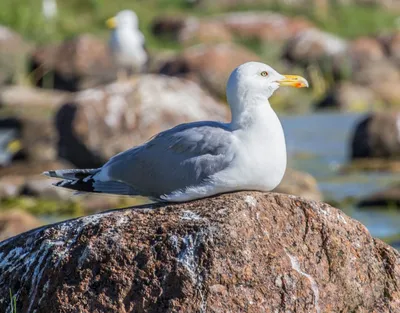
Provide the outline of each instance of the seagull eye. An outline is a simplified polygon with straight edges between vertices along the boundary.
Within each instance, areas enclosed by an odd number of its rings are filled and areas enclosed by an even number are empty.
[[[261,76],[265,77],[269,75],[268,74],[266,71],[262,71],[264,72],[261,72]]]

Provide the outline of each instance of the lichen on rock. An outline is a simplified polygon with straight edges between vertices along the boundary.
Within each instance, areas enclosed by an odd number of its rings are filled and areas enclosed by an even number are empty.
[[[400,254],[394,249],[372,237],[364,226],[327,204],[282,194],[253,192],[238,192],[185,203],[148,205],[111,211],[58,223],[31,231],[0,243],[0,292],[8,295],[10,288],[17,299],[17,312],[283,312],[397,312],[400,301]],[[0,312],[9,310],[9,299],[5,298],[0,303]]]

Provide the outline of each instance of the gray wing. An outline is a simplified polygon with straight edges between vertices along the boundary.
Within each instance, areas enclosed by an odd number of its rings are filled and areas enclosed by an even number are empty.
[[[231,162],[234,157],[232,146],[232,134],[225,124],[214,122],[196,122],[198,123],[183,124],[159,134],[145,144],[131,149],[117,155],[101,168],[106,171],[109,179],[127,184],[140,194],[144,196],[157,197],[191,186],[199,185],[212,175],[226,168]]]

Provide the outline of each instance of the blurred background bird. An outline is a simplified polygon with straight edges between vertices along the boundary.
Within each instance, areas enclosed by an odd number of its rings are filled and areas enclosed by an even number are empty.
[[[118,72],[118,80],[125,79],[135,73],[141,73],[146,71],[149,58],[145,45],[145,38],[143,34],[139,29],[138,17],[137,17],[136,13],[130,10],[122,10],[115,16],[107,20],[106,25],[113,30],[110,37],[109,44],[114,60],[119,69]]]

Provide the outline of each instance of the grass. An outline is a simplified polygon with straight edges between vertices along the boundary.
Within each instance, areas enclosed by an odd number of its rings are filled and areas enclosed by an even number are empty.
[[[10,303],[11,309],[11,313],[17,313],[16,298],[16,296],[12,294],[12,290],[10,289],[9,288],[10,298]]]
[[[224,9],[212,8],[193,8],[184,0],[115,0],[111,1],[101,0],[78,0],[58,1],[58,19],[51,21],[46,21],[41,13],[41,0],[1,0],[0,5],[0,24],[6,25],[14,29],[28,39],[40,43],[58,41],[85,32],[92,33],[104,37],[108,35],[108,31],[105,27],[104,22],[110,16],[123,9],[131,9],[137,12],[140,19],[140,26],[146,37],[149,47],[154,50],[167,49],[177,49],[181,48],[175,43],[157,38],[151,34],[150,25],[155,17],[162,14],[188,14],[202,16],[222,13]],[[230,11],[247,10],[272,10],[292,16],[297,15],[303,16],[311,20],[324,30],[337,34],[346,38],[352,38],[363,35],[368,35],[384,30],[394,28],[397,15],[392,12],[373,7],[349,6],[336,5],[331,7],[328,14],[322,14],[317,10],[306,6],[296,7],[279,4],[280,2],[250,6],[239,6],[229,9]]]

